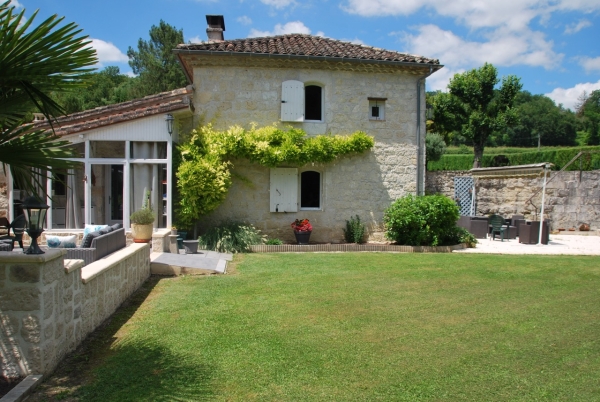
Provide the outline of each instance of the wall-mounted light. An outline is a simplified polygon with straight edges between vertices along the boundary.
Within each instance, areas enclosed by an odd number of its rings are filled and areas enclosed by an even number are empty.
[[[174,119],[173,115],[169,114],[167,114],[165,118],[165,120],[167,124],[167,130],[170,136],[173,132],[173,127]]]

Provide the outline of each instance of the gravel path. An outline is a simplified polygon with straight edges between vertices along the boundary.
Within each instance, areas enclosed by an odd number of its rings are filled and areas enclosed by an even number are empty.
[[[518,243],[518,239],[514,239],[501,241],[500,240],[478,239],[479,242],[475,248],[464,249],[452,251],[458,253],[481,253],[504,254],[547,254],[570,255],[600,255],[600,236],[564,235],[550,235],[550,240],[548,245],[531,245]]]

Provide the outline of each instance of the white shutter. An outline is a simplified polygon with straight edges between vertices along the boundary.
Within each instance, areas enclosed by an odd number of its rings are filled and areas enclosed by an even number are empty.
[[[298,169],[294,168],[272,168],[270,171],[270,212],[297,212],[298,208]]]
[[[303,82],[293,80],[283,81],[282,86],[281,121],[289,121],[300,122],[304,121],[304,86]]]

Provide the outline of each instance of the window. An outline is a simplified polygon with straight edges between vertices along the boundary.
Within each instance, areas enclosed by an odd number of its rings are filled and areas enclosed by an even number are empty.
[[[321,191],[321,176],[319,172],[313,171],[306,171],[301,173],[300,194],[300,209],[320,209]]]
[[[289,80],[282,83],[281,118],[282,121],[302,122],[305,121],[323,121],[323,87],[318,85],[312,84],[305,85],[302,81]]]
[[[314,85],[309,85],[304,87],[305,95],[305,120],[315,120],[319,121],[322,120],[322,87]]]
[[[369,120],[385,120],[385,102],[388,98],[368,98],[369,104]]]
[[[273,168],[270,172],[270,212],[298,212],[298,205],[301,209],[316,210],[321,210],[321,173],[314,171],[304,171],[299,176],[297,168]]]

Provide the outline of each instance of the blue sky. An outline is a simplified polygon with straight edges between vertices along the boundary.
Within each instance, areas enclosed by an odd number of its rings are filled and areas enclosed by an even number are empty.
[[[535,94],[545,94],[566,107],[573,108],[582,92],[600,89],[600,0],[305,0],[80,0],[13,0],[12,4],[25,9],[27,17],[39,8],[38,23],[53,13],[65,17],[65,22],[76,22],[92,40],[100,60],[100,66],[117,65],[123,73],[131,73],[126,54],[129,46],[136,48],[139,37],[147,40],[150,27],[159,23],[161,19],[183,31],[186,43],[206,40],[206,14],[219,14],[225,17],[225,40],[299,32],[440,59],[445,67],[427,79],[427,90],[444,90],[453,74],[482,66],[487,61],[497,66],[500,76],[512,74],[521,78],[523,89]]]

